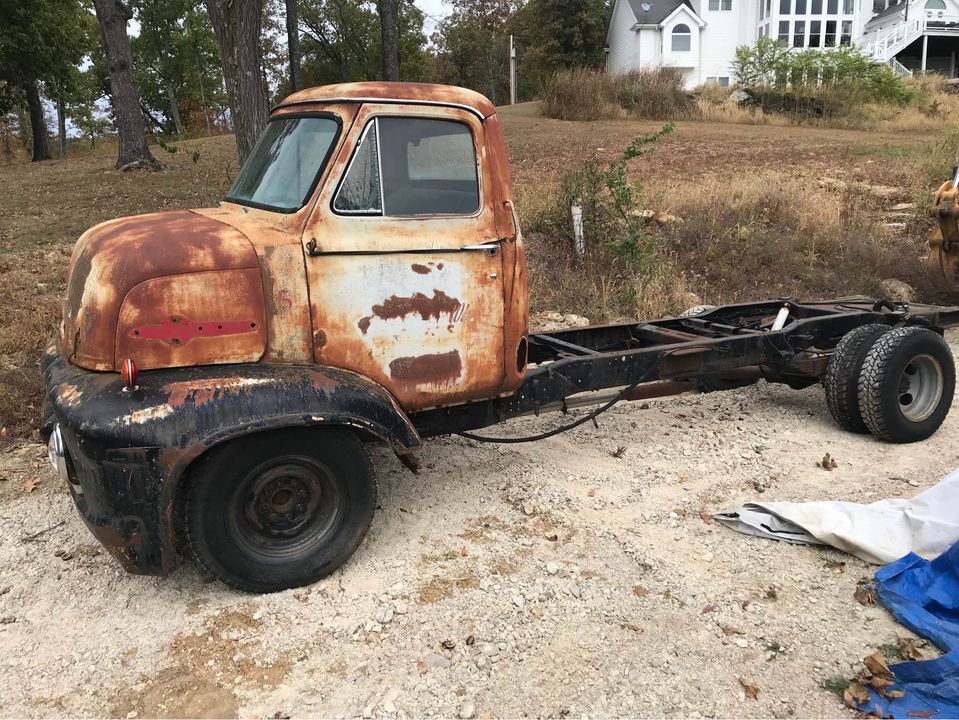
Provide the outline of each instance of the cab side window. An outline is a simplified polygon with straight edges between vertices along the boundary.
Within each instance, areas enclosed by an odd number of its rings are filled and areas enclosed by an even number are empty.
[[[479,209],[479,186],[475,146],[469,127],[458,121],[417,118],[384,117],[374,119],[367,127],[333,202],[333,208],[337,213],[397,217],[406,217],[426,215],[471,215]]]

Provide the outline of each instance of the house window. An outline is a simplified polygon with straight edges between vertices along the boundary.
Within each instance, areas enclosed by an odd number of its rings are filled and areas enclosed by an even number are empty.
[[[469,127],[457,121],[391,117],[375,119],[368,127],[334,199],[333,208],[338,213],[358,215],[378,215],[396,217],[442,214],[449,215],[470,215],[479,208],[479,187],[474,144]]]
[[[796,0],[795,5],[795,15],[805,15],[807,10],[807,0]]]
[[[802,48],[805,43],[805,21],[797,21],[794,23],[793,46],[795,48]]]
[[[946,5],[944,0],[928,0],[925,4],[925,10],[946,10]]]
[[[852,21],[844,20],[841,24],[841,31],[840,44],[844,46],[851,45],[852,25]]]
[[[691,32],[689,27],[684,24],[678,24],[673,28],[671,36],[671,50],[674,52],[687,52],[691,50]]]
[[[855,12],[855,0],[843,0],[843,14],[850,15]]]
[[[838,14],[838,0],[827,0],[827,14],[834,15]]]
[[[779,41],[788,43],[790,38],[789,27],[789,21],[779,21],[778,39]]]
[[[823,5],[823,0],[811,0],[811,15],[819,15],[822,13]]]
[[[779,11],[780,15],[787,15],[791,14],[791,0],[780,0],[780,9]]]
[[[836,37],[837,21],[826,21],[825,41],[824,46],[827,47],[835,47],[836,43]]]
[[[822,23],[818,20],[810,21],[810,28],[809,47],[813,48],[817,48],[821,47],[822,39],[822,34],[821,29]]]
[[[708,6],[710,11],[732,11],[732,0],[709,0]]]
[[[765,6],[763,2],[759,2],[759,21],[761,22],[764,18],[764,12]]]
[[[767,17],[771,16],[771,4],[772,0],[766,0],[766,13]],[[762,0],[760,0],[761,3]]]

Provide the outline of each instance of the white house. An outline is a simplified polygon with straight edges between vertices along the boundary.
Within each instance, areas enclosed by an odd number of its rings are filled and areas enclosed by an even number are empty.
[[[735,81],[730,70],[737,46],[754,44],[759,37],[773,37],[795,48],[827,48],[854,43],[878,62],[887,63],[903,76],[929,69],[956,78],[959,46],[959,0],[910,0],[886,7],[889,0],[616,0],[607,36],[607,71],[620,73],[642,68],[675,67],[683,72],[687,88],[708,82],[726,85]]]

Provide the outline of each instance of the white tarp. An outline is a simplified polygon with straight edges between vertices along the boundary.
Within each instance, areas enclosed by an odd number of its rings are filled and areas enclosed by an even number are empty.
[[[786,502],[753,502],[714,516],[716,520],[739,532],[796,543],[829,545],[874,564],[884,565],[913,552],[927,559],[935,558],[959,540],[959,470],[953,472],[935,486],[910,499],[886,499],[866,505],[846,501]]]

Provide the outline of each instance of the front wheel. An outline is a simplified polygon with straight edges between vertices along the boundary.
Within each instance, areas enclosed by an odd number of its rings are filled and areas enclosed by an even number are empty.
[[[950,348],[940,335],[928,329],[914,326],[891,330],[878,339],[865,357],[858,382],[858,404],[865,424],[876,437],[890,442],[907,443],[926,439],[940,428],[951,407],[955,386],[955,366]]]
[[[185,511],[185,530],[194,556],[205,569],[227,584],[248,592],[271,592],[310,584],[334,571],[349,558],[362,541],[370,525],[376,502],[376,485],[372,466],[357,436],[347,429],[294,428],[245,437],[211,453],[190,476]]]

